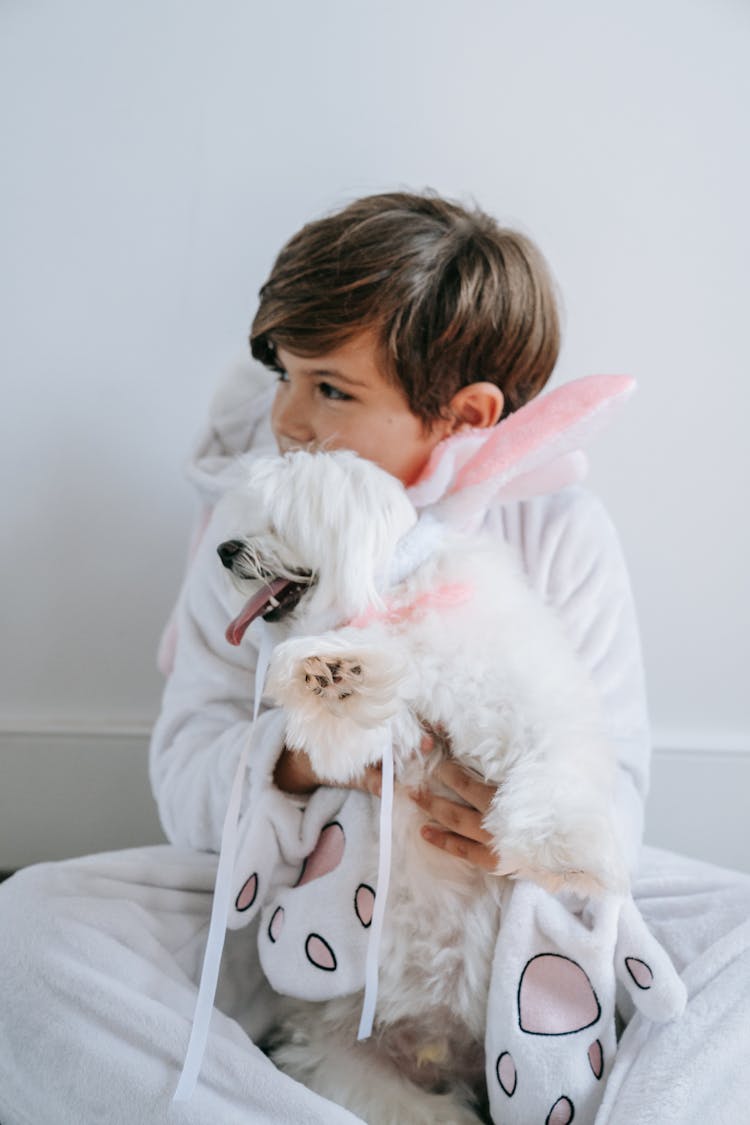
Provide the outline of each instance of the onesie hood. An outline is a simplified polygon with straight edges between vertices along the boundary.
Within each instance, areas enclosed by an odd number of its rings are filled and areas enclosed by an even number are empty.
[[[239,359],[227,368],[219,383],[210,405],[207,419],[197,439],[185,469],[186,476],[196,489],[203,503],[212,507],[222,496],[242,479],[243,472],[239,459],[244,457],[245,473],[248,456],[265,456],[276,453],[277,449],[270,425],[270,408],[274,396],[276,379],[274,373],[250,359]]]

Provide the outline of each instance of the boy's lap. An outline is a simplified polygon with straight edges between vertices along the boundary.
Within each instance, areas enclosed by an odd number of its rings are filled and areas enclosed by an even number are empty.
[[[633,889],[634,897],[648,926],[670,955],[677,969],[681,972],[729,934],[750,919],[750,875],[654,847],[644,847]]]
[[[49,896],[61,905],[67,897],[99,900],[123,899],[160,914],[173,912],[176,898],[190,914],[209,916],[218,858],[214,855],[166,844],[89,855],[25,868],[0,885],[0,896],[23,894],[36,899]],[[633,887],[634,897],[649,924],[667,931],[674,926],[684,929],[686,923],[703,932],[705,942],[713,931],[717,938],[750,916],[750,875],[654,847],[644,846]]]
[[[142,965],[152,960],[153,970],[198,983],[209,924],[218,857],[168,845],[155,845],[35,865],[19,871],[0,886],[0,947],[13,961],[20,950],[28,961],[57,963],[70,952],[73,971],[78,954],[114,976],[121,975],[122,966],[118,964],[118,947],[137,955]],[[227,933],[216,1001],[218,1009],[236,1020],[252,1039],[265,1032],[275,1009],[274,998],[263,977],[255,953],[257,937],[254,926]]]
[[[139,905],[141,909],[159,914],[169,913],[179,906],[191,913],[202,913],[209,910],[216,868],[216,857],[166,845],[156,845],[84,856],[32,865],[17,872],[0,886],[2,901],[23,900],[30,910],[43,905],[53,913],[88,912],[87,907],[120,901]]]
[[[47,919],[54,931],[54,919],[75,918],[112,933],[126,931],[134,935],[140,929],[156,933],[164,950],[173,952],[188,973],[198,979],[200,952],[205,941],[210,913],[217,857],[166,844],[81,857],[27,868],[0,885],[0,918],[13,918],[16,927],[22,918]],[[666,948],[679,972],[750,917],[750,876],[656,848],[644,847],[633,895],[651,931]],[[233,987],[238,973],[247,973],[256,936],[247,929],[228,934],[225,973]]]

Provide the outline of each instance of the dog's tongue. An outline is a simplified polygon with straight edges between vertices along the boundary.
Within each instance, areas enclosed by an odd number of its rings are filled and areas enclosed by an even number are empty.
[[[270,598],[275,597],[285,589],[291,582],[285,578],[277,578],[250,598],[235,619],[228,625],[225,636],[229,643],[236,646],[240,644],[249,625],[258,617],[268,610]]]

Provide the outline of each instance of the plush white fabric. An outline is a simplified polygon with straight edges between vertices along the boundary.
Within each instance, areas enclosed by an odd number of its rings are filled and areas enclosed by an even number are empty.
[[[170,1103],[187,1046],[215,873],[217,846],[228,792],[251,712],[252,652],[224,645],[223,631],[234,607],[213,553],[221,531],[217,526],[204,534],[181,594],[174,668],[153,742],[152,777],[166,833],[177,846],[142,849],[29,868],[0,886],[0,1120],[3,1125],[137,1125],[269,1122],[279,1125],[334,1125],[358,1119],[276,1071],[253,1045],[277,1017],[279,1002],[262,979],[246,930],[229,935],[201,1083],[193,1101],[179,1107]],[[682,972],[690,998],[681,1020],[656,1027],[637,1014],[629,1021],[606,1086],[596,1125],[696,1125],[705,1121],[742,1122],[750,1102],[750,925],[750,878],[650,849],[639,852],[649,747],[641,665],[630,588],[614,531],[600,504],[580,488],[543,499],[509,505],[494,512],[489,524],[516,549],[534,587],[559,612],[567,634],[596,679],[620,751],[619,809],[632,863],[639,868],[633,893],[646,922]],[[212,505],[233,477],[231,457],[249,448],[264,453],[273,447],[266,417],[271,393],[267,374],[241,364],[227,380],[189,472],[207,505]],[[254,734],[255,761],[268,775],[279,745],[278,718],[267,711]],[[301,802],[279,793],[279,808],[294,818]]]
[[[554,495],[491,507],[487,527],[498,539],[498,582],[502,582],[504,541],[519,555],[537,595],[556,612],[602,697],[610,734],[620,754],[617,796],[620,829],[631,868],[640,834],[648,745],[646,713],[637,634],[627,577],[612,529],[600,505],[584,489],[568,488]],[[175,661],[152,744],[152,776],[166,830],[173,840],[197,847],[216,847],[234,767],[250,725],[250,683],[256,654],[249,635],[239,650],[232,653],[222,634],[236,610],[235,597],[214,554],[219,541],[237,537],[233,505],[218,505],[201,540],[175,618]],[[272,390],[265,372],[237,367],[217,396],[212,420],[190,472],[211,504],[242,478],[248,458],[264,454],[274,446],[267,421]],[[294,840],[308,835],[297,801],[271,788],[266,800],[258,802],[257,795],[268,786],[282,739],[269,713],[253,731],[250,772],[241,829],[242,854],[253,857],[253,890],[274,880],[293,882],[297,874],[284,869],[304,855]],[[264,917],[259,950],[269,976],[283,992],[291,974],[297,984],[312,974],[311,988],[347,993],[355,987],[361,962],[361,925],[344,926],[347,911],[336,911],[337,894],[328,886],[329,917],[337,935],[338,965],[330,980],[306,960],[295,969],[281,948],[297,930],[287,921],[279,941],[267,938],[272,921]],[[285,907],[273,901],[277,919],[293,913],[303,892],[290,892]],[[176,795],[180,822],[169,817]],[[347,971],[341,953],[350,946]],[[360,862],[366,862],[367,849],[362,847]],[[585,582],[595,586],[586,597]],[[316,889],[309,888],[318,907]],[[371,873],[363,884],[374,884]]]
[[[424,843],[418,833],[421,814],[409,800],[398,801],[380,847],[393,840],[395,855],[381,951],[377,1035],[366,1050],[381,1080],[352,1087],[350,1069],[359,1000],[341,1001],[364,986],[365,932],[387,889],[374,875],[375,799],[342,792],[340,809],[333,806],[334,790],[316,792],[299,825],[273,824],[279,793],[269,784],[264,803],[254,774],[249,837],[238,850],[230,925],[241,927],[263,906],[259,951],[262,965],[275,990],[305,1002],[290,1007],[272,1054],[284,1070],[379,1125],[397,1118],[432,1125],[437,1119],[433,1095],[403,1082],[427,1052],[435,1085],[447,1072],[457,1097],[448,1120],[476,1120],[464,1103],[460,1079],[473,1084],[486,1033],[487,1059],[502,1058],[513,1071],[513,1090],[487,1070],[493,1121],[545,1120],[558,1101],[584,1125],[593,1121],[615,1047],[615,974],[633,983],[628,966],[637,966],[643,977],[634,994],[637,1004],[659,1021],[676,1017],[684,1004],[684,989],[627,898],[609,814],[609,748],[601,736],[595,701],[550,612],[530,595],[505,544],[493,536],[456,531],[447,523],[431,554],[396,586],[378,586],[403,542],[421,534],[414,510],[398,481],[350,453],[295,453],[251,462],[246,479],[227,499],[235,518],[233,556],[224,559],[254,610],[259,602],[257,575],[313,572],[317,579],[292,614],[274,626],[277,644],[269,668],[267,694],[285,708],[288,744],[306,749],[320,775],[346,781],[392,745],[400,777],[421,785],[420,728],[414,714],[447,730],[455,757],[501,785],[484,821],[507,868],[542,883],[589,893],[595,883],[611,893],[597,902],[556,899],[534,886],[510,883],[499,912],[499,879],[481,879]],[[332,605],[349,624],[319,634]],[[338,678],[324,702],[326,662],[334,660]],[[519,1018],[530,1007],[545,1008],[530,1031]],[[273,884],[274,871],[297,856],[287,881]],[[451,1045],[469,1039],[477,1048],[468,1058]],[[368,614],[376,586],[385,602]],[[441,591],[453,591],[434,612]]]
[[[170,1104],[185,1054],[210,909],[217,858],[167,846],[87,857],[27,869],[0,886],[0,1122],[4,1125],[193,1125],[340,1125],[360,1120],[276,1071],[254,1046],[278,1015],[280,1002],[265,984],[252,951],[255,936],[245,930],[229,934],[201,1082],[189,1104]],[[702,1125],[706,1122],[744,1122],[750,1102],[750,924],[750,877],[645,847],[633,892],[648,925],[683,973],[690,999],[680,1020],[659,1026],[636,1014],[623,1033],[595,1125]]]
[[[215,857],[164,846],[101,855],[23,870],[0,888],[0,1117],[2,1125],[143,1125],[170,1122],[187,1125],[273,1123],[282,1125],[343,1125],[356,1119],[279,1073],[250,1040],[264,1032],[275,1002],[248,952],[247,941],[228,943],[217,1002],[224,1014],[214,1013],[200,1084],[190,1102],[177,1106],[171,1102],[186,1050],[206,934],[216,867]]]
[[[517,553],[537,595],[559,615],[566,634],[592,678],[601,699],[619,759],[617,801],[621,832],[632,869],[641,837],[650,747],[641,657],[632,594],[615,531],[600,502],[584,488],[571,487],[549,496],[495,507],[485,523],[489,530],[506,540]],[[174,617],[177,636],[175,660],[152,741],[151,776],[165,831],[172,843],[216,851],[234,769],[250,725],[255,652],[249,638],[238,650],[225,643],[224,632],[237,607],[237,599],[216,556],[216,546],[234,531],[230,513],[220,506],[212,515],[198,545]],[[212,504],[241,478],[240,454],[263,455],[274,449],[268,416],[273,391],[272,376],[250,364],[234,367],[218,394],[210,421],[188,471],[206,504]],[[262,717],[254,740],[267,746],[266,719]]]

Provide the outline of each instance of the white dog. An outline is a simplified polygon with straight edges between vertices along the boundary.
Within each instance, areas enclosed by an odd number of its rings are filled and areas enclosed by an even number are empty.
[[[451,756],[498,788],[484,820],[498,856],[498,874],[584,894],[625,891],[627,880],[610,816],[614,764],[591,685],[563,637],[556,617],[533,596],[509,548],[481,534],[466,537],[417,514],[399,481],[353,453],[296,453],[250,462],[247,481],[231,500],[239,534],[219,547],[220,558],[249,600],[226,634],[237,645],[251,621],[260,615],[277,633],[266,693],[286,711],[286,744],[307,752],[317,773],[334,784],[351,782],[392,744],[397,781],[418,788],[447,750],[440,746],[428,757],[419,752],[424,724],[447,731]],[[355,1042],[361,994],[316,1003],[291,1002],[289,1017],[275,1038],[272,1055],[279,1066],[320,1093],[348,1106],[371,1123],[480,1121],[472,1093],[481,1082],[487,1001],[503,889],[509,883],[430,847],[419,835],[425,814],[397,786],[393,824],[394,862],[381,949],[376,1035],[366,1043]]]
[[[316,773],[333,783],[350,783],[369,765],[381,761],[385,744],[393,744],[398,778],[415,786],[436,762],[417,755],[424,724],[447,731],[453,758],[499,787],[484,824],[496,843],[500,872],[532,879],[554,890],[566,886],[579,891],[624,890],[625,876],[610,818],[614,757],[603,731],[594,691],[562,634],[560,624],[531,591],[510,551],[496,537],[459,535],[432,522],[420,524],[402,485],[386,472],[348,452],[314,454],[302,451],[254,462],[246,486],[236,495],[245,510],[242,537],[218,548],[237,585],[254,591],[232,630],[236,644],[253,617],[261,615],[288,637],[274,649],[266,692],[287,711],[287,744],[308,753]]]

